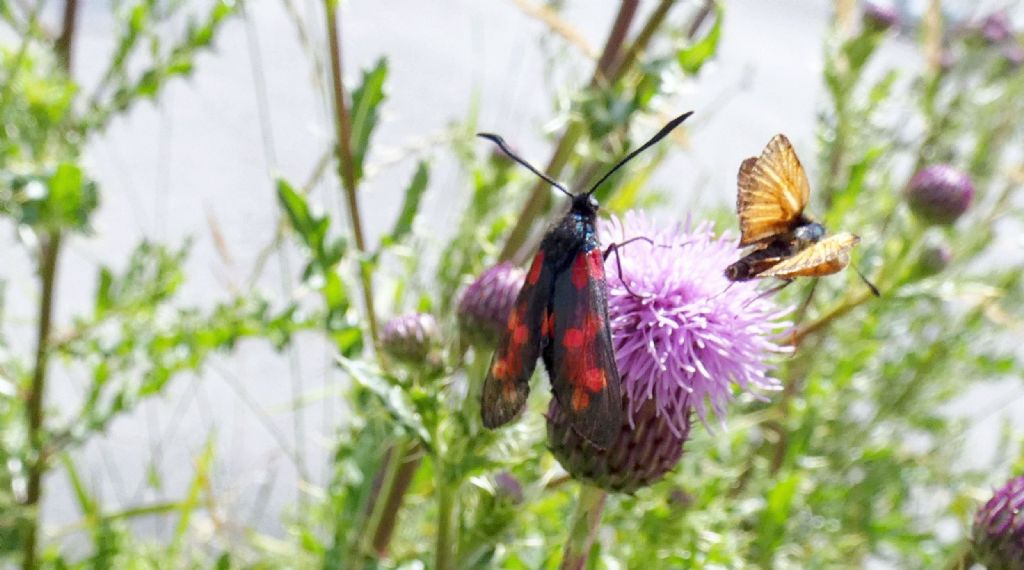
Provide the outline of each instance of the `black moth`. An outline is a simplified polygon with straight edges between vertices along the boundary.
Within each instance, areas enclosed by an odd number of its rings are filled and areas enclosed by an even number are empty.
[[[607,285],[604,273],[604,260],[620,243],[601,253],[595,224],[599,206],[592,193],[615,172],[634,157],[659,141],[690,116],[690,112],[673,119],[652,138],[613,167],[586,193],[574,194],[512,152],[500,136],[483,132],[478,135],[494,142],[510,157],[571,198],[571,209],[543,238],[494,355],[483,387],[481,406],[483,423],[488,429],[504,425],[523,411],[529,391],[529,381],[539,356],[543,359],[551,381],[554,396],[580,435],[598,447],[609,447],[620,430],[622,410],[619,373],[616,365],[607,313]]]

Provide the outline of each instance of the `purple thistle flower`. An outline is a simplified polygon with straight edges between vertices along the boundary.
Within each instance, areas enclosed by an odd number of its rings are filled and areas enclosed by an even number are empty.
[[[977,560],[990,570],[1012,570],[1024,568],[1024,475],[1009,481],[995,492],[993,496],[976,514],[973,526],[973,549]]]
[[[722,269],[737,257],[735,239],[714,236],[710,223],[660,228],[643,215],[628,213],[623,222],[615,218],[600,225],[606,243],[619,243],[634,237],[648,237],[655,245],[637,241],[626,246],[606,261],[609,290],[609,312],[618,368],[631,404],[630,419],[652,397],[659,413],[669,416],[677,434],[685,433],[690,406],[706,425],[709,406],[722,422],[734,383],[744,391],[780,390],[780,382],[768,375],[767,356],[791,350],[775,343],[781,328],[789,325],[778,321],[790,311],[778,307],[771,299],[759,296],[755,282],[733,283],[725,278]],[[638,297],[633,295],[622,285],[624,280]],[[621,262],[622,280],[618,277]]]
[[[725,407],[732,396],[733,384],[752,392],[780,389],[780,382],[768,376],[768,358],[774,353],[789,351],[775,342],[785,324],[779,321],[790,309],[780,309],[770,298],[760,298],[755,283],[729,283],[722,271],[737,255],[735,239],[714,236],[710,224],[658,227],[642,214],[629,213],[624,220],[600,221],[599,230],[605,243],[622,243],[633,237],[646,237],[655,245],[640,240],[624,246],[606,260],[605,270],[608,286],[608,310],[617,364],[621,377],[624,418],[619,435],[608,449],[598,449],[576,433],[555,399],[551,401],[546,419],[549,448],[566,470],[575,477],[610,491],[629,492],[657,481],[680,461],[690,428],[690,417],[695,414],[706,424],[709,407],[724,424]]]

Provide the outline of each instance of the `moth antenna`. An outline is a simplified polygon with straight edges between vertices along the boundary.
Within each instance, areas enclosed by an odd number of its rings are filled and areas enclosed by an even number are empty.
[[[477,133],[477,136],[489,140],[498,146],[504,154],[529,170],[539,177],[571,198],[575,196],[560,183],[559,183],[540,171],[524,159],[515,154],[509,147],[502,137],[498,135],[490,133]]]
[[[599,179],[587,193],[588,197],[592,193],[613,174],[620,168],[638,155],[658,142],[693,114],[692,110],[677,117],[664,126],[661,130],[645,143],[630,153],[623,159],[609,170],[606,174]]]
[[[860,278],[871,291],[875,297],[881,297],[880,292],[876,286],[869,280],[866,277],[856,265],[852,265],[853,269]]]

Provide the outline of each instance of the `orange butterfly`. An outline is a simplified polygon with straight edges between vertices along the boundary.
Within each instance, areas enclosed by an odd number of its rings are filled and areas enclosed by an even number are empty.
[[[741,234],[740,247],[752,246],[748,253],[726,268],[725,275],[730,281],[745,281],[753,279],[772,277],[788,281],[798,277],[815,277],[833,274],[843,270],[850,262],[850,251],[861,240],[858,236],[845,232],[827,237],[825,228],[804,215],[810,192],[809,184],[803,168],[788,138],[780,133],[771,139],[759,158],[748,158],[741,165],[738,176],[737,212],[739,216]],[[877,296],[878,290],[868,283]]]

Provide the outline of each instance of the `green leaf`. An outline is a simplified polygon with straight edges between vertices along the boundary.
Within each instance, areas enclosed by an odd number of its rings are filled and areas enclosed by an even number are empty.
[[[317,217],[312,214],[306,199],[303,195],[298,192],[284,179],[277,179],[278,198],[288,217],[291,225],[299,235],[306,246],[310,248],[318,260],[322,260],[327,254],[324,247],[324,239],[327,232],[328,222],[325,218]]]
[[[422,160],[418,165],[412,180],[406,190],[403,204],[395,224],[389,235],[383,241],[387,244],[397,243],[411,232],[413,223],[429,181],[429,164]]]
[[[80,509],[87,518],[92,518],[99,514],[95,500],[93,499],[81,478],[75,465],[70,456],[66,453],[61,453],[60,458],[61,462],[67,474]]]
[[[397,384],[386,379],[381,372],[372,368],[365,363],[339,356],[336,360],[343,369],[357,382],[366,388],[378,398],[395,420],[409,432],[420,440],[424,447],[431,449],[431,438],[425,427],[422,417],[416,412],[413,404],[409,399],[408,394]]]
[[[374,67],[369,70],[363,72],[361,84],[352,92],[350,145],[352,150],[355,174],[357,181],[362,179],[364,173],[363,169],[365,157],[368,150],[370,138],[377,124],[379,117],[378,108],[385,98],[384,87],[388,72],[387,58],[380,58]]]
[[[691,75],[698,73],[704,64],[716,54],[721,35],[724,9],[721,3],[715,3],[715,21],[711,29],[706,36],[694,44],[682,49],[677,52],[677,59],[684,72]]]

